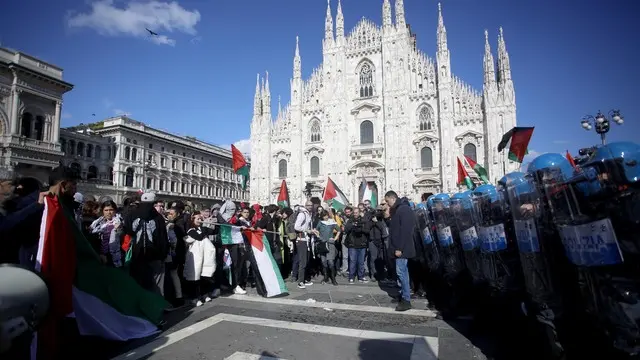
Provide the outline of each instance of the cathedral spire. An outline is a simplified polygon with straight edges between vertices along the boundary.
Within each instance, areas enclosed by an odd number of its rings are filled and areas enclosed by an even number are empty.
[[[336,19],[336,41],[339,43],[343,43],[345,34],[344,31],[344,20],[341,3],[341,0],[338,0],[337,14]]]
[[[494,60],[489,42],[488,30],[484,30],[485,38],[485,50],[483,63],[484,73],[484,85],[485,87],[496,82],[495,71],[495,65]]]
[[[262,95],[260,85],[260,75],[258,72],[256,82],[256,86],[254,98],[254,110],[253,112],[254,118],[261,115],[262,110],[261,109],[261,97]]]
[[[507,51],[502,27],[499,28],[498,43],[498,58],[497,62],[498,66],[498,81],[502,84],[506,82],[511,80],[511,73],[509,56]]]
[[[281,101],[281,97],[282,96],[278,95],[278,111],[277,116],[280,117],[282,113]]]
[[[398,30],[403,31],[406,27],[405,13],[404,8],[404,4],[403,0],[396,0],[395,5],[395,20],[396,26]]]
[[[264,84],[264,88],[262,92],[263,114],[264,115],[266,120],[270,123],[271,121],[271,99],[269,85],[269,74],[267,70],[265,74]]]
[[[299,46],[299,38],[300,37],[296,36],[296,43],[294,59],[293,66],[293,78],[296,79],[301,79],[301,60]]]
[[[330,4],[330,0],[327,0],[327,7],[325,23],[325,42],[328,46],[329,45],[333,42],[334,38],[333,31],[333,20],[331,12]]]
[[[442,51],[448,48],[447,43],[447,34],[443,19],[441,3],[438,3],[438,17],[437,40],[437,45],[438,51]]]
[[[391,5],[389,0],[384,0],[383,5],[382,12],[383,26],[383,30],[389,30],[393,26],[392,22],[391,9]]]

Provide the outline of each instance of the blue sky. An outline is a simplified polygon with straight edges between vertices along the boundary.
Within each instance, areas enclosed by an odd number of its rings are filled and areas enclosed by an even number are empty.
[[[76,86],[65,98],[63,126],[85,123],[124,112],[152,126],[219,144],[227,144],[248,138],[256,74],[269,70],[274,113],[279,93],[284,105],[288,100],[295,36],[299,34],[304,78],[322,61],[321,41],[324,34],[325,0],[178,0],[168,7],[159,7],[164,1],[137,1],[102,1],[97,8],[92,0],[24,0],[7,2],[0,13],[0,39],[2,45],[23,51],[65,68],[65,79]],[[519,125],[536,125],[530,148],[537,152],[556,152],[588,146],[598,141],[595,133],[582,130],[579,122],[583,115],[620,107],[627,122],[621,127],[613,125],[608,139],[640,141],[640,70],[640,21],[640,2],[632,0],[536,0],[442,0],[454,73],[479,90],[482,86],[483,29],[489,29],[494,54],[498,27],[503,26],[515,83]],[[430,56],[435,56],[437,0],[405,0],[406,17],[418,37],[418,46]],[[342,0],[347,32],[364,16],[380,24],[382,0]],[[165,37],[152,43],[143,28],[149,27]],[[143,9],[137,12],[119,13],[113,9],[131,9]],[[332,0],[334,16],[337,0]]]

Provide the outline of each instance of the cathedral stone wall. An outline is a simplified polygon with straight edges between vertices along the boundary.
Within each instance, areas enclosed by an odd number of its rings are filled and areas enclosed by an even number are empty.
[[[328,176],[336,183],[353,204],[359,202],[362,194],[359,190],[363,180],[378,190],[380,200],[384,191],[393,190],[416,200],[422,192],[457,192],[460,188],[457,184],[457,157],[464,161],[463,153],[486,167],[493,181],[518,167],[496,150],[501,135],[516,124],[514,89],[502,29],[499,34],[497,69],[486,37],[483,92],[477,91],[451,73],[446,31],[440,5],[438,10],[437,47],[435,59],[416,49],[414,39],[405,22],[403,0],[395,0],[395,18],[389,0],[384,0],[382,6],[382,27],[364,18],[346,35],[341,5],[338,1],[335,22],[329,4],[325,24],[325,36],[322,42],[323,61],[306,81],[301,78],[302,59],[296,39],[290,102],[283,107],[279,104],[272,117],[268,74],[262,79],[258,75],[251,128],[252,155],[251,200],[262,203],[275,202],[282,179],[287,181],[292,203],[303,203],[308,195],[321,196]]]

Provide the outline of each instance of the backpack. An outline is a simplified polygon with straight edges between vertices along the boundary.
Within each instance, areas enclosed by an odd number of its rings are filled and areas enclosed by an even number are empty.
[[[166,257],[168,246],[165,239],[158,239],[154,238],[154,235],[158,226],[155,219],[149,220],[145,220],[138,218],[133,221],[132,226],[134,230],[135,234],[134,254],[138,257],[141,257],[148,260],[164,260]]]

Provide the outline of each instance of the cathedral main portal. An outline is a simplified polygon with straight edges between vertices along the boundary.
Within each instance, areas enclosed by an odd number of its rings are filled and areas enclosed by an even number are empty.
[[[371,189],[377,200],[377,204],[372,204],[372,206],[377,206],[380,202],[385,192],[385,168],[381,163],[371,160],[358,161],[350,167],[348,174],[351,186],[348,196],[351,203],[355,205],[363,201],[363,198],[365,190],[364,183]]]

